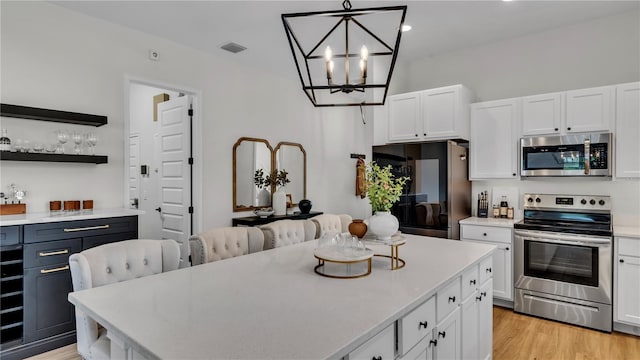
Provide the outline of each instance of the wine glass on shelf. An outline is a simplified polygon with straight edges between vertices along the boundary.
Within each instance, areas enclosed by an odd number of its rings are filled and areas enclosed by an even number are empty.
[[[82,150],[80,145],[81,145],[83,138],[82,134],[80,132],[74,131],[71,136],[72,139],[75,144],[74,149],[74,153],[77,155],[81,154]]]
[[[56,153],[58,153],[65,154],[64,145],[68,140],[69,138],[69,134],[64,130],[57,130],[56,133],[57,139],[59,143],[59,145],[56,150]]]
[[[95,155],[95,147],[98,141],[98,138],[96,134],[92,132],[85,134],[85,140],[86,142],[89,146],[91,155]]]

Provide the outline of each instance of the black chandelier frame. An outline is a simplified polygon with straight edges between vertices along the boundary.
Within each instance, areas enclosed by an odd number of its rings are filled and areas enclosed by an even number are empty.
[[[281,16],[287,37],[302,87],[304,92],[315,107],[350,106],[361,106],[384,105],[392,75],[395,66],[407,9],[407,5],[357,9],[352,11],[350,1],[346,0],[343,3],[344,10],[338,10],[282,14]],[[333,84],[330,78],[327,85],[313,84],[308,60],[321,59],[323,55],[312,55],[322,44],[341,24],[345,23],[345,52],[341,54],[332,54],[336,58],[346,58],[346,62],[351,57],[358,57],[358,53],[349,53],[349,22],[353,23],[382,45],[388,51],[371,52],[367,56],[392,56],[388,74],[384,83],[366,84],[366,76],[361,83],[350,84],[348,78],[349,74],[347,72],[345,84]],[[340,18],[336,24],[320,40],[310,51],[306,54],[288,19],[303,18],[305,17],[333,17]],[[386,43],[355,18],[359,16],[389,12],[401,12],[402,12],[394,46],[390,46]],[[367,89],[377,89],[384,88],[384,93],[381,101],[364,102],[326,103],[319,103],[316,94],[316,90],[328,90],[332,94],[337,92],[348,93],[355,91],[363,92]],[[296,51],[296,47],[303,58],[305,66],[304,75]],[[305,85],[305,74],[309,83]]]

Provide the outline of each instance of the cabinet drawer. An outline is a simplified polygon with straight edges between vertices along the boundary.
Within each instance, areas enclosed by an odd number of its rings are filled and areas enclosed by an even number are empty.
[[[395,343],[394,328],[394,324],[392,324],[350,353],[348,357],[349,360],[359,359],[366,360],[376,359],[385,360],[393,360],[394,358]]]
[[[15,226],[4,226],[0,227],[0,246],[5,246],[16,245],[21,243],[21,235],[22,225],[17,225]]]
[[[616,252],[620,255],[636,256],[640,257],[640,239],[627,238],[623,237],[616,237],[618,251]]]
[[[87,237],[82,239],[82,251],[87,249],[105,244],[111,243],[119,241],[128,240],[137,238],[137,233],[133,232],[129,232],[127,233],[123,233],[103,235],[97,236]]]
[[[493,227],[489,226],[466,225],[462,225],[462,233],[461,238],[466,239],[486,241],[500,242],[505,243],[511,243],[512,235],[512,229],[508,228]]]
[[[492,277],[493,277],[493,257],[488,257],[480,262],[479,267],[479,281],[478,286],[482,285],[487,280]]]
[[[76,239],[60,240],[34,244],[28,244],[24,245],[24,267],[29,268],[39,266],[44,266],[56,264],[68,264],[68,259],[70,255],[81,251],[81,239]]]
[[[24,243],[34,243],[55,240],[94,236],[137,231],[137,216],[130,216],[128,217],[120,217],[96,219],[73,221],[54,222],[50,223],[32,224],[24,226]]]
[[[465,299],[475,291],[480,284],[479,278],[478,265],[474,265],[474,266],[464,272],[461,277],[462,285],[461,300]]]
[[[411,349],[425,336],[430,333],[436,324],[436,301],[435,297],[432,297],[421,305],[399,320],[399,334],[400,354],[405,354]]]
[[[439,290],[436,296],[437,300],[437,321],[439,322],[443,319],[450,313],[457,308],[459,303],[461,303],[461,278],[457,276],[454,280],[449,283],[441,290]]]

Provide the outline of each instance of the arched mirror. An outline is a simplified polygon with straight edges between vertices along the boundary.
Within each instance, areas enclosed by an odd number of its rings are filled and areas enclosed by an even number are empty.
[[[291,194],[291,200],[294,206],[301,200],[306,198],[306,152],[301,144],[288,142],[280,142],[276,147],[274,153],[275,160],[274,163],[277,170],[286,170],[288,174],[287,177],[291,182],[285,186],[286,194]]]
[[[234,144],[233,151],[233,212],[248,211],[258,208],[271,206],[271,186],[261,181],[272,172],[272,156],[273,150],[268,141],[264,139],[243,137]]]

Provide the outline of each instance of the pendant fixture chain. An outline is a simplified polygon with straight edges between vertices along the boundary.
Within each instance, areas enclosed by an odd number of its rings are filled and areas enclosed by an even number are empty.
[[[346,10],[351,10],[352,6],[350,2],[350,0],[344,0],[342,4],[345,11]]]

